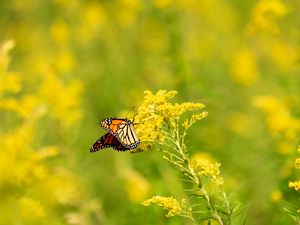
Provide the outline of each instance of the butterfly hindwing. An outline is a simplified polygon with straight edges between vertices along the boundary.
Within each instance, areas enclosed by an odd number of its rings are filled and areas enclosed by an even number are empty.
[[[121,151],[126,151],[131,149],[122,145],[117,138],[110,133],[106,133],[106,134],[99,138],[95,143],[90,150],[91,152],[95,152],[100,150],[104,148],[108,148],[111,147],[116,150]]]
[[[116,131],[116,135],[115,135],[122,145],[123,145],[128,148],[132,149],[136,148],[139,144],[140,142],[138,138],[135,130],[133,127],[133,123],[130,121],[126,122],[128,123],[123,123],[119,125],[118,129]]]

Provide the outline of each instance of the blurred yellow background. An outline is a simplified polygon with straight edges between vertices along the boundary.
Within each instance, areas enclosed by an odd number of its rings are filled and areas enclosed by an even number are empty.
[[[225,179],[226,192],[233,194],[235,198],[247,206],[247,223],[256,225],[275,224],[291,224],[291,220],[283,210],[283,200],[295,203],[299,202],[299,194],[288,188],[288,181],[296,179],[293,166],[300,135],[300,69],[299,64],[300,42],[300,2],[296,0],[235,0],[231,1],[213,0],[66,0],[13,0],[0,2],[0,225],[41,224],[107,224],[112,225],[191,224],[181,218],[165,218],[163,210],[155,207],[144,207],[140,203],[155,194],[178,196],[184,195],[177,173],[155,150],[136,154],[117,152],[109,149],[93,154],[89,152],[90,147],[104,132],[99,126],[99,121],[104,118],[132,114],[143,101],[143,90],[178,90],[177,102],[190,101],[205,103],[209,115],[190,130],[188,139],[192,155],[203,154],[221,163],[221,172]]]

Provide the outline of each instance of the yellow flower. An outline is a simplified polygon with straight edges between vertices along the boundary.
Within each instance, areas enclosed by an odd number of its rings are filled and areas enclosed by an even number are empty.
[[[66,23],[62,20],[58,20],[53,23],[50,29],[53,40],[60,44],[66,44],[69,40],[70,32],[68,27]]]
[[[291,151],[292,147],[292,143],[296,140],[298,132],[300,131],[300,120],[292,115],[287,105],[283,101],[279,99],[274,96],[258,96],[253,99],[253,105],[258,108],[264,112],[266,116],[266,122],[270,132],[273,135],[278,135],[279,132],[282,135],[283,139],[278,145],[279,152],[283,153],[287,153]]]
[[[298,52],[292,44],[288,42],[285,42],[281,40],[275,40],[273,41],[268,41],[268,42],[265,46],[266,50],[266,54],[273,60],[275,65],[281,69],[286,70],[290,70],[295,69],[295,65],[296,67],[299,56]]]
[[[81,102],[80,95],[82,91],[83,87],[81,82],[77,80],[73,80],[69,83],[64,84],[58,77],[56,74],[50,72],[50,73],[45,74],[43,82],[39,89],[39,95],[41,96],[42,100],[51,114],[55,118],[61,121],[65,126],[69,126],[81,118],[82,114],[79,108],[80,102]]]
[[[183,213],[183,209],[185,206],[181,204],[175,199],[172,197],[167,197],[157,196],[152,197],[152,198],[147,200],[142,203],[144,206],[148,206],[152,204],[156,204],[162,207],[167,211],[166,216],[167,217],[171,217],[175,215],[181,214]]]
[[[274,202],[280,202],[278,201],[282,200],[283,195],[281,191],[277,190],[275,192],[274,190],[271,194],[271,201]]]
[[[156,141],[163,143],[164,139],[163,126],[169,126],[175,128],[177,125],[183,113],[194,110],[198,110],[203,109],[204,105],[200,103],[185,102],[180,104],[176,103],[169,103],[169,100],[173,98],[177,93],[176,91],[171,91],[159,90],[155,95],[150,91],[145,91],[145,95],[144,100],[138,110],[138,114],[136,115],[135,120],[137,122],[136,129],[138,134],[140,138],[143,142],[148,142],[152,143]],[[195,122],[201,119],[207,115],[206,111],[201,113],[195,114],[189,119],[184,121],[182,124],[183,126],[188,127]]]
[[[294,165],[296,169],[300,169],[300,158],[296,158],[295,163],[294,161]]]
[[[1,79],[0,86],[0,96],[5,93],[9,92],[10,93],[16,93],[20,92],[22,85],[21,87],[21,83],[22,79],[20,75],[16,73],[6,73],[2,78],[0,74],[0,81]],[[1,70],[0,73],[1,75]]]
[[[253,11],[251,20],[246,30],[248,34],[252,34],[260,31],[264,31],[272,33],[278,33],[280,32],[280,28],[276,20],[278,18],[284,17],[288,12],[287,6],[281,1],[279,0],[262,0],[258,2]]]
[[[38,221],[38,220],[42,221],[41,219],[45,218],[46,214],[46,212],[44,208],[41,204],[41,203],[32,199],[28,197],[23,197],[18,200],[19,207],[19,211],[22,219],[30,224],[32,222]]]
[[[155,0],[154,3],[154,5],[158,8],[165,8],[169,7],[172,3],[174,1],[170,0]]]
[[[228,116],[227,121],[227,127],[232,131],[240,135],[247,135],[249,134],[249,130],[251,130],[252,126],[252,122],[248,115],[245,113],[237,112],[233,112]]]
[[[133,25],[137,19],[138,14],[140,11],[142,6],[140,0],[119,0],[118,4],[116,6],[115,13],[115,17],[120,25],[124,27],[127,27]]]
[[[15,43],[13,40],[8,40],[6,41],[0,45],[0,79],[1,77],[1,73],[6,71],[7,67],[10,62],[10,56],[9,58],[8,54],[13,47],[14,49]]]
[[[124,172],[124,176],[127,189],[127,193],[129,197],[129,199],[133,201],[134,202],[139,202],[143,200],[149,192],[150,186],[147,180],[140,174],[135,171],[131,170],[128,170]]]
[[[64,72],[71,72],[76,65],[76,62],[74,57],[70,51],[64,50],[60,52],[59,52],[57,56],[57,58],[55,62],[56,65],[58,70]]]
[[[233,78],[238,84],[248,86],[252,85],[257,81],[259,74],[259,72],[257,66],[256,58],[254,54],[250,49],[245,48],[240,50],[239,50],[234,57],[231,67],[231,73]]]
[[[88,3],[87,3],[83,9],[83,18],[82,18],[84,23],[90,30],[91,31],[95,31],[106,22],[106,18],[107,16],[105,11],[100,3],[96,1],[92,1]]]
[[[289,181],[288,186],[290,188],[292,188],[296,190],[296,191],[300,191],[300,180],[296,181],[293,181],[295,182]]]
[[[219,168],[221,164],[216,162],[217,163],[212,163],[209,161],[205,159],[201,159],[197,160],[193,160],[191,161],[191,165],[194,170],[198,175],[200,178],[203,177],[211,177],[211,181],[217,185],[219,186],[223,185],[224,182],[222,177],[220,177],[220,173]]]

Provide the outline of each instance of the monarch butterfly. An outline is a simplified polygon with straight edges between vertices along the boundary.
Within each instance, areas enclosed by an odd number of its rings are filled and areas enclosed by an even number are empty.
[[[97,140],[90,150],[91,152],[95,152],[101,149],[111,147],[116,150],[121,151],[125,151],[136,148],[140,143],[140,142],[135,131],[133,127],[133,122],[127,119],[128,118],[123,119],[111,118],[107,118],[101,121],[100,122],[100,126],[106,130],[108,131],[108,132]]]
[[[117,138],[122,145],[127,148],[132,149],[136,148],[140,143],[140,142],[133,126],[133,122],[126,118],[125,119],[113,118],[106,118],[100,122],[101,127],[107,130],[108,131]]]
[[[104,148],[108,148],[111,147],[116,150],[121,151],[126,151],[131,149],[124,146],[119,142],[117,138],[110,133],[106,133],[106,134],[99,138],[94,144],[91,148],[90,150],[91,152],[95,152],[100,150]]]

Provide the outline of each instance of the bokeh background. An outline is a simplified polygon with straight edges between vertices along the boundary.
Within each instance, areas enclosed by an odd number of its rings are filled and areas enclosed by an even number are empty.
[[[109,149],[93,154],[88,149],[104,131],[97,126],[100,119],[134,113],[143,99],[143,90],[155,91],[162,89],[178,91],[177,102],[190,101],[205,103],[209,116],[198,123],[189,133],[188,144],[191,148],[191,155],[210,157],[221,163],[221,172],[225,179],[226,191],[247,206],[246,210],[247,224],[263,225],[268,224],[293,224],[288,215],[283,210],[285,200],[299,205],[299,194],[288,188],[288,181],[296,179],[293,166],[300,135],[300,57],[300,2],[296,0],[129,0],[13,0],[0,2],[0,199],[0,224],[52,224],[107,224],[111,225],[192,224],[178,217],[167,219],[160,207],[143,207],[140,202],[156,194],[168,196],[183,197],[184,193],[177,171],[168,165],[157,150],[133,154],[118,152]]]

